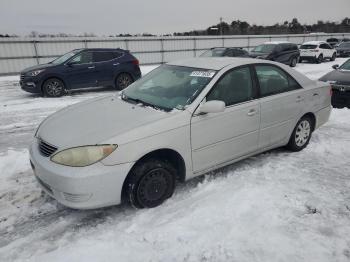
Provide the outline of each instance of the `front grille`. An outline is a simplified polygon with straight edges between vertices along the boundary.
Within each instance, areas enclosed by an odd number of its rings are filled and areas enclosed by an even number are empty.
[[[344,91],[342,92],[346,91],[350,91],[350,86],[348,85],[336,84],[332,84],[332,89],[335,90]]]
[[[42,155],[46,157],[48,157],[50,156],[57,151],[58,148],[40,139],[39,139],[38,143],[39,147],[39,150],[41,154]]]
[[[23,74],[20,75],[20,80],[23,81],[25,77],[25,75]]]

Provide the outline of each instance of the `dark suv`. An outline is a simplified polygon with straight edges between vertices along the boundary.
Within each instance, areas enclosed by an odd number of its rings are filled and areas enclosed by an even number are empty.
[[[206,51],[199,56],[202,57],[249,57],[249,53],[247,51],[240,48],[226,47],[214,47],[209,50]]]
[[[119,90],[123,89],[136,80],[141,77],[141,72],[139,66],[139,61],[132,55],[128,51],[120,49],[105,49],[97,48],[95,49],[80,49],[74,50],[46,64],[39,65],[28,68],[22,71],[20,77],[20,84],[22,89],[31,93],[39,93],[49,97],[57,97],[63,95],[67,90],[101,86],[113,86]]]
[[[292,66],[290,67],[295,67],[298,61],[300,54],[300,52],[297,45],[293,43],[287,42],[268,42],[255,47],[250,53],[250,57],[269,60],[278,62],[286,64]]]

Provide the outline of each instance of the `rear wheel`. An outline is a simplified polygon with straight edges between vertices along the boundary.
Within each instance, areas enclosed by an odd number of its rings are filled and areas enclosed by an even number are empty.
[[[127,73],[120,73],[116,79],[116,87],[118,90],[122,90],[124,89],[132,83],[133,83],[133,78]]]
[[[335,61],[336,57],[336,53],[333,53],[332,57],[331,57],[330,61]]]
[[[290,63],[290,67],[295,67],[297,63],[298,59],[295,57],[293,58],[292,58]]]
[[[176,171],[172,165],[168,161],[151,158],[139,163],[134,167],[127,179],[125,189],[125,196],[132,205],[137,208],[151,208],[162,204],[167,199],[171,197],[175,189],[176,177]]]
[[[46,80],[43,85],[43,94],[48,97],[59,97],[63,95],[65,91],[65,86],[63,82],[59,79],[55,78],[51,78],[47,80]]]
[[[308,144],[312,135],[313,125],[311,118],[307,116],[305,116],[299,120],[295,128],[294,129],[289,141],[287,148],[291,150],[292,151],[300,151],[305,148]]]
[[[317,65],[318,64],[323,62],[323,56],[321,53],[316,60]]]

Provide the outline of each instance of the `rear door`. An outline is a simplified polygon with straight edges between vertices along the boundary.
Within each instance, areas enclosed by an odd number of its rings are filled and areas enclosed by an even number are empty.
[[[95,64],[97,77],[97,85],[100,86],[104,86],[113,85],[114,77],[114,70],[119,64],[117,60],[118,56],[117,54],[119,54],[119,58],[122,55],[118,52],[114,51],[94,51],[93,54],[93,60]]]
[[[290,55],[291,51],[290,44],[286,43],[282,43],[284,44],[279,44],[279,50],[281,50],[277,52],[277,56],[275,60],[276,61],[287,64],[289,63]]]
[[[65,66],[63,73],[65,77],[69,83],[71,88],[79,88],[92,87],[96,86],[97,74],[95,69],[95,65],[93,62],[93,56],[92,52],[88,51],[83,51],[78,54],[74,56],[71,60],[69,60]]]
[[[302,88],[295,80],[279,67],[271,64],[260,64],[255,66],[256,73],[260,89],[261,120],[259,140],[259,148],[262,149],[278,144],[287,139],[291,131],[294,127],[295,122],[302,112],[305,101],[304,92]]]
[[[229,71],[221,77],[206,97],[206,101],[215,100],[225,101],[226,107],[225,112],[194,115],[191,120],[191,139],[193,167],[195,173],[203,171],[228,162],[233,159],[249,154],[257,150],[260,118],[259,102],[256,96],[254,80],[252,78],[252,69],[246,66]]]

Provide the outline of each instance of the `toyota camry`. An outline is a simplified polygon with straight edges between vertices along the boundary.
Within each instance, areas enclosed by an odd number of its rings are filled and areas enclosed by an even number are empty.
[[[115,205],[125,201],[138,208],[155,207],[171,197],[178,182],[184,181],[270,149],[284,146],[293,151],[300,151],[307,146],[314,131],[328,120],[331,112],[331,88],[328,83],[313,81],[289,67],[276,62],[245,58],[229,58],[196,58],[168,63],[157,68],[125,89],[119,94],[96,98],[73,105],[55,113],[43,121],[38,128],[30,148],[30,160],[36,179],[43,190],[62,204],[72,208],[87,209]]]

